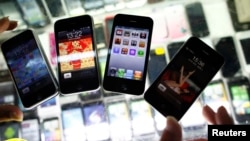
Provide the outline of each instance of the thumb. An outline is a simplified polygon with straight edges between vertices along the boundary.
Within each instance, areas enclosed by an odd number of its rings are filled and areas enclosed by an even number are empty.
[[[167,124],[164,130],[163,131],[160,141],[182,141],[182,130],[180,125],[177,120],[173,117],[172,116],[168,116],[167,119],[166,125]]]

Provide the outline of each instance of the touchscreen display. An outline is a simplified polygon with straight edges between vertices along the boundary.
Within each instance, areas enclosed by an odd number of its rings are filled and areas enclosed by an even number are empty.
[[[249,46],[250,42],[250,38],[245,38],[247,39],[241,39],[240,42],[242,46],[243,51],[245,59],[247,64],[250,64],[250,56],[249,58],[250,54],[250,50]]]
[[[61,132],[59,120],[56,117],[55,119],[47,120],[43,123],[43,130],[45,138],[46,141],[60,141],[61,139]]]
[[[22,138],[28,140],[36,141],[40,141],[40,133],[39,129],[40,127],[38,119],[27,119],[29,120],[24,120],[21,124],[21,128]]]
[[[241,85],[232,85],[230,88],[231,93],[232,97],[232,101],[235,111],[237,115],[241,115],[250,114],[250,102],[249,85],[243,84]]]
[[[80,140],[84,140],[86,139],[84,123],[83,118],[82,110],[79,106],[79,108],[73,108],[62,110],[62,117],[64,132],[64,136],[66,141]]]
[[[47,80],[51,80],[50,75],[48,71],[48,69],[39,49],[35,40],[36,39],[31,39],[6,53],[6,58],[7,62],[12,72],[15,81],[19,90],[19,92],[23,95],[29,94],[33,92],[35,92],[39,90],[52,82]]]
[[[130,106],[131,113],[132,123],[133,134],[136,136],[146,134],[154,133],[155,131],[154,121],[151,108],[148,103],[144,100],[133,100],[135,101],[131,101]],[[148,124],[145,124],[146,123]]]
[[[121,26],[116,26],[114,35],[112,43],[112,47],[110,53],[110,62],[108,68],[108,76],[136,80],[143,80],[143,76],[144,70],[145,60],[147,48],[149,30],[147,29],[136,28]]]
[[[92,103],[90,104],[88,106],[88,104],[83,107],[84,118],[86,130],[87,139],[90,140],[105,140],[109,138],[110,134],[108,122],[106,116],[105,107],[103,103]],[[98,133],[98,136],[95,134]]]
[[[66,81],[75,80],[94,77],[97,75],[95,69],[95,54],[93,46],[92,38],[91,27],[87,26],[88,27],[83,27],[81,28],[68,31],[61,31],[58,33],[59,47],[59,54],[58,61],[60,64],[60,71],[62,75],[62,81]]]

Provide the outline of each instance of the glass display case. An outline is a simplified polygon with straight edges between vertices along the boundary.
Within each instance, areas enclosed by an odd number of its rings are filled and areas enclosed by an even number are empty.
[[[33,29],[38,36],[53,69],[56,73],[56,55],[55,50],[54,23],[59,19],[81,15],[88,14],[92,16],[95,24],[96,44],[98,51],[100,71],[102,78],[104,72],[109,42],[109,38],[114,16],[116,13],[132,14],[145,16],[149,16],[154,20],[154,24],[146,83],[147,89],[153,81],[164,67],[169,63],[174,55],[185,41],[192,36],[198,37],[225,57],[224,65],[205,89],[200,96],[180,121],[183,130],[184,140],[207,136],[207,123],[203,118],[201,110],[203,105],[210,105],[215,111],[220,105],[224,105],[233,118],[236,124],[249,124],[250,120],[250,87],[249,83],[250,63],[250,11],[250,0],[130,0],[13,0],[0,0],[0,18],[8,16],[11,19],[18,21],[18,26],[15,30],[2,33],[0,36],[0,44],[9,38],[24,30],[29,28]],[[5,62],[2,53],[0,53],[0,100],[1,104],[14,104],[20,106],[24,113],[24,121],[20,123],[13,122],[9,123],[0,123],[0,140],[17,137],[21,137],[33,141],[69,141],[78,139],[96,141],[113,140],[115,141],[158,140],[166,123],[164,117],[144,100],[142,96],[135,96],[127,94],[121,94],[113,92],[107,92],[102,89],[97,91],[85,92],[68,96],[59,95],[31,110],[25,110],[22,106],[14,87]],[[159,54],[154,52],[161,50]]]

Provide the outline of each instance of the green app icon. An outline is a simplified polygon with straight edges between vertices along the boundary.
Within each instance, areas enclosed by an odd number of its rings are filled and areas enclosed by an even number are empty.
[[[140,57],[144,56],[144,51],[140,50],[139,49],[137,55]]]
[[[123,78],[125,73],[125,69],[119,68],[117,72],[118,77]]]

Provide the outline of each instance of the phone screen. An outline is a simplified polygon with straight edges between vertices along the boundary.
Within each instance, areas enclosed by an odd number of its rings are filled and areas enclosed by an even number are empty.
[[[174,56],[178,51],[184,43],[185,42],[179,41],[181,42],[173,42],[167,45],[168,55],[169,55],[169,59],[172,59]]]
[[[193,36],[200,37],[204,37],[209,35],[209,31],[205,15],[204,13],[202,4],[200,2],[196,2],[194,3],[193,3],[186,5],[186,10],[189,23],[191,30]]]
[[[42,49],[38,45],[37,41],[30,30],[27,30],[10,39],[2,44],[2,50],[4,54],[6,62],[13,77],[17,89],[24,106],[26,107],[30,107],[37,103],[42,99],[46,99],[48,97],[57,93],[57,86],[51,71],[47,63],[46,59],[43,55]]]
[[[24,17],[26,21],[27,21],[29,25],[34,26],[44,26],[48,24],[49,22],[47,18],[45,17],[48,16],[44,14],[42,10],[40,5],[36,2],[38,1],[32,0],[33,1],[27,0],[17,0],[18,4],[19,4],[20,8],[24,14]]]
[[[15,138],[19,138],[21,136],[20,131],[20,124],[18,123],[5,123],[7,124],[2,124],[0,128],[0,136],[1,140],[5,140]]]
[[[112,140],[131,140],[132,138],[132,133],[130,119],[129,113],[128,106],[125,100],[123,101],[118,101],[107,103],[107,111],[109,119],[110,128],[111,132],[111,136]]]
[[[180,119],[192,104],[206,86],[209,83],[220,68],[223,65],[224,61],[223,57],[216,52],[210,47],[196,37],[191,37],[186,42],[156,80],[144,94],[144,98],[150,103],[165,116],[170,115],[174,116],[178,119]]]
[[[165,51],[164,49],[159,47],[159,48],[154,49],[150,51],[150,55],[148,63],[148,74],[149,82],[151,83],[155,82],[154,81],[157,77],[167,64],[166,56]]]
[[[246,38],[244,39],[240,39],[240,41],[244,55],[245,60],[247,64],[250,64],[250,59],[249,54],[250,56],[250,50],[248,46],[249,46],[250,42],[250,38]]]
[[[247,12],[245,11],[248,10],[250,7],[250,1],[248,0],[234,0],[236,10],[237,14],[238,20],[240,23],[245,23],[250,22],[250,14]]]
[[[220,106],[224,106],[230,114],[231,109],[229,103],[228,97],[227,94],[223,80],[213,80],[215,81],[211,81],[203,91],[202,95],[201,93],[201,98],[203,102],[203,103],[209,105],[214,111],[218,111],[217,110]]]
[[[104,140],[109,139],[110,135],[108,120],[107,120],[105,107],[103,102],[93,102],[95,103],[90,103],[83,106],[84,121],[86,129],[86,135],[88,140]],[[98,136],[95,134],[98,133]]]
[[[55,30],[57,47],[58,61],[58,70],[60,89],[63,94],[73,93],[98,89],[99,85],[99,76],[97,68],[98,68],[98,63],[96,58],[97,56],[95,49],[96,49],[96,45],[94,41],[94,36],[91,17],[87,15],[82,16],[74,17],[65,19],[60,20],[55,23]],[[69,26],[63,26],[67,24]]]
[[[26,140],[39,141],[40,141],[40,129],[39,120],[36,118],[32,119],[27,119],[23,121],[22,120],[21,126],[21,130],[22,138]]]
[[[51,119],[45,119],[43,122],[43,131],[45,140],[52,141],[52,140],[59,141],[62,139],[62,135],[60,134],[62,134],[60,126],[59,119],[57,118],[53,118]]]
[[[215,48],[218,52],[222,54],[225,59],[225,63],[222,68],[222,75],[225,77],[231,77],[238,73],[241,69],[241,68],[235,45],[235,43],[233,39],[234,38],[230,36],[228,37],[223,37],[219,39],[219,40],[215,42]]]
[[[229,86],[230,96],[232,100],[232,105],[235,113],[236,119],[239,123],[249,122],[250,116],[250,87],[248,78],[244,77],[242,78],[235,78],[235,80],[231,80],[228,82]]]
[[[154,121],[151,107],[150,106],[144,99],[134,99],[130,101],[129,105],[130,109],[130,113],[132,126],[133,136],[139,136],[147,134],[153,134],[155,131]],[[148,124],[145,124],[146,123]]]
[[[83,117],[82,108],[80,107],[70,107],[70,106],[62,109],[62,120],[64,131],[64,135],[65,141],[82,140],[86,140],[85,130]]]

